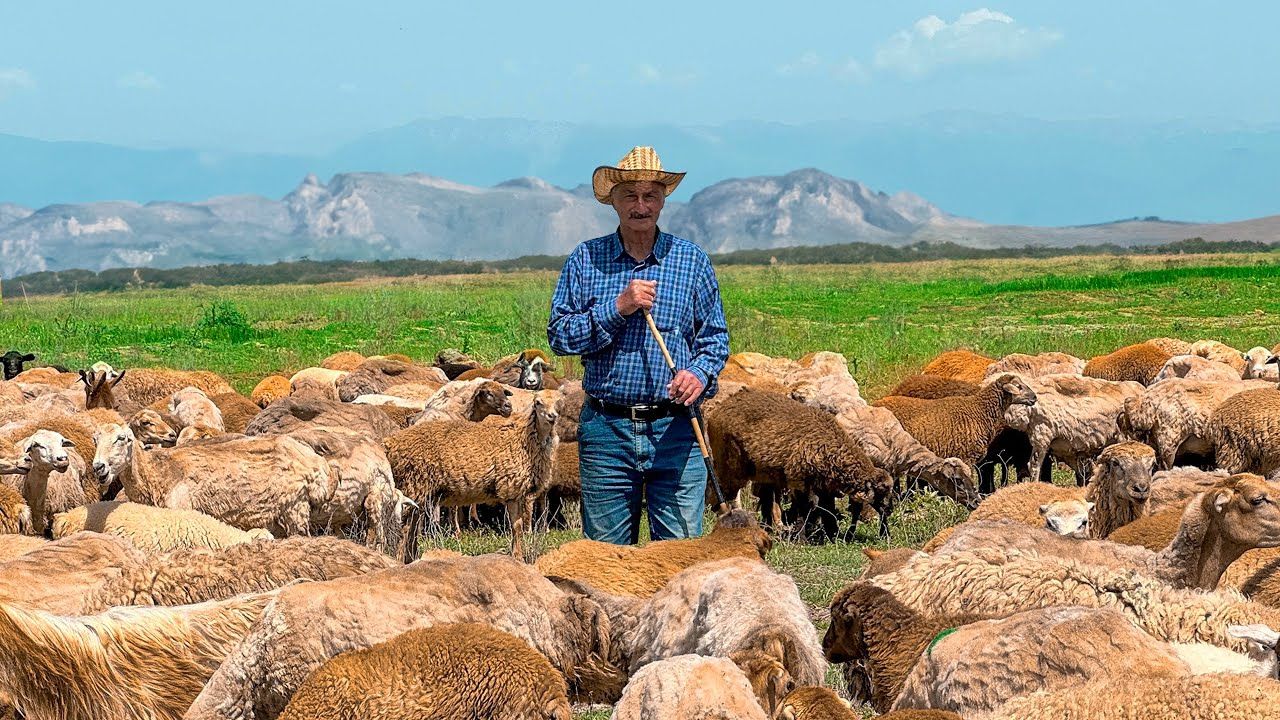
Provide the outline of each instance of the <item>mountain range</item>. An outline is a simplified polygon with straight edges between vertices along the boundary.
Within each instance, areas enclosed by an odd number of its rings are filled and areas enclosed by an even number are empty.
[[[47,270],[145,266],[166,268],[217,263],[261,263],[301,259],[495,259],[537,254],[562,255],[582,240],[611,232],[617,221],[612,209],[595,201],[585,184],[567,190],[531,176],[484,187],[464,184],[425,174],[340,173],[325,183],[311,174],[279,200],[256,195],[222,196],[196,202],[157,201],[144,204],[125,201],[49,205],[38,210],[0,203],[0,278]],[[895,245],[950,241],[976,247],[1068,246],[1107,243],[1123,245],[1161,243],[1191,238],[1280,241],[1280,216],[1236,223],[1195,224],[1146,219],[1085,226],[1050,228],[986,224],[946,212],[920,196],[903,191],[892,195],[811,168],[780,175],[725,180],[694,193],[687,202],[668,201],[660,225],[713,252],[862,241]]]

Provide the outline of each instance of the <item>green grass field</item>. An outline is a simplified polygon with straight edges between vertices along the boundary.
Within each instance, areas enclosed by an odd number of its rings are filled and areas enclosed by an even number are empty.
[[[844,352],[866,397],[877,397],[940,351],[963,346],[991,355],[1056,350],[1087,357],[1154,336],[1217,339],[1243,349],[1280,342],[1280,259],[1271,254],[1219,254],[1166,257],[1086,257],[1039,260],[940,261],[893,265],[732,267],[719,272],[734,350],[796,357],[814,349]],[[191,289],[8,299],[0,309],[0,348],[37,352],[42,361],[80,368],[102,359],[118,367],[153,365],[217,370],[246,392],[267,373],[296,371],[344,348],[369,353],[401,352],[427,362],[440,347],[457,347],[486,362],[525,347],[546,347],[545,329],[553,272],[374,281],[306,287],[288,286]],[[861,568],[860,544],[811,547],[782,542],[771,553],[770,563],[794,576],[820,630],[831,595]],[[964,515],[957,505],[927,494],[909,498],[894,512],[892,545],[917,545]],[[499,549],[504,538],[475,535],[445,542],[470,553]],[[547,549],[577,536],[567,531],[534,540]],[[608,717],[597,711],[581,717]]]

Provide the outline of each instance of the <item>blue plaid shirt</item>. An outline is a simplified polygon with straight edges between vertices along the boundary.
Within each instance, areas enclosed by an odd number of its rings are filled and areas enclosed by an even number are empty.
[[[605,401],[628,405],[652,403],[669,398],[666,387],[672,376],[640,310],[626,317],[617,312],[615,299],[633,279],[658,281],[652,315],[678,368],[691,370],[705,385],[703,399],[713,396],[716,390],[716,378],[725,365],[729,351],[729,339],[716,277],[708,257],[695,243],[658,231],[652,254],[641,264],[625,252],[619,232],[580,243],[567,258],[552,299],[548,336],[550,347],[559,355],[581,355],[585,371],[582,385],[588,394]]]

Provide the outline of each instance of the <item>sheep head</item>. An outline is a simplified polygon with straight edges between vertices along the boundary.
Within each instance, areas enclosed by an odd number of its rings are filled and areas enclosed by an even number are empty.
[[[1244,473],[1226,478],[1201,495],[1200,509],[1218,525],[1218,530],[1227,541],[1239,547],[1251,548],[1280,546],[1280,486],[1254,474]]]
[[[156,410],[145,408],[134,414],[129,420],[129,426],[138,441],[145,446],[158,446],[171,447],[176,443],[178,434],[163,418]]]
[[[1154,450],[1145,444],[1131,441],[1112,445],[1102,451],[1095,462],[1089,492],[1090,499],[1095,499],[1103,493],[1111,493],[1117,502],[1134,505],[1139,510],[1143,510],[1150,495],[1152,473],[1156,459]],[[1135,516],[1141,516],[1143,512],[1137,512]]]
[[[20,446],[6,442],[0,444],[0,475],[14,474],[19,475],[26,475],[33,467],[30,459]]]
[[[137,438],[127,425],[107,424],[93,434],[96,450],[92,465],[94,473],[104,486],[112,484],[130,467]]]
[[[511,398],[512,392],[501,384],[494,381],[487,380],[480,383],[472,399],[469,417],[471,421],[477,422],[491,415],[498,415],[502,417],[510,417],[512,410]]]
[[[729,659],[736,664],[748,680],[759,703],[769,717],[774,717],[785,697],[795,689],[795,682],[780,660],[758,650],[742,650],[731,654]]]
[[[59,433],[49,430],[39,430],[24,440],[22,444],[22,450],[31,463],[32,469],[46,468],[58,472],[64,472],[70,467],[70,459],[67,452],[67,448],[71,448],[75,445]]]
[[[86,401],[86,409],[102,408],[115,409],[117,405],[117,400],[114,395],[114,389],[124,378],[127,370],[122,370],[118,372],[105,370],[96,370],[92,369],[88,371],[79,370],[80,380],[85,385]]]
[[[594,598],[571,591],[563,599],[562,606],[567,616],[575,621],[577,633],[572,639],[575,661],[573,669],[565,673],[571,696],[577,701],[614,702],[619,698],[627,680],[627,660],[623,655],[624,645],[614,627],[609,613]]]
[[[0,362],[3,366],[4,376],[4,380],[11,380],[23,371],[23,363],[35,361],[37,357],[33,354],[29,353],[24,354],[13,350],[11,350],[0,356]]]
[[[1277,656],[1277,646],[1280,642],[1280,634],[1265,624],[1254,624],[1250,625],[1232,625],[1227,627],[1227,634],[1232,637],[1246,641],[1247,653],[1251,659],[1271,669],[1268,677],[1275,679],[1280,668],[1280,660]]]
[[[969,464],[958,458],[945,458],[933,468],[932,484],[941,492],[968,509],[972,510],[981,502],[982,496],[978,490],[975,480],[975,473]]]
[[[540,390],[544,388],[544,374],[552,370],[551,362],[544,353],[535,349],[530,349],[522,352],[513,365],[520,370],[516,386],[529,390]]]
[[[1080,539],[1086,539],[1090,537],[1090,527],[1089,522],[1090,512],[1094,507],[1095,503],[1072,499],[1057,501],[1039,506],[1039,513],[1044,519],[1046,528],[1059,535]]]
[[[1002,404],[1006,407],[1012,405],[1033,405],[1036,401],[1036,393],[1023,379],[1012,373],[1005,373],[990,381],[999,387],[1002,399]]]

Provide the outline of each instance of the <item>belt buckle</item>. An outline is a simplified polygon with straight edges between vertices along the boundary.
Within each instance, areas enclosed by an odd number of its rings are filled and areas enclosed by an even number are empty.
[[[632,422],[638,422],[637,413],[637,407],[633,405],[628,407],[630,418]]]

